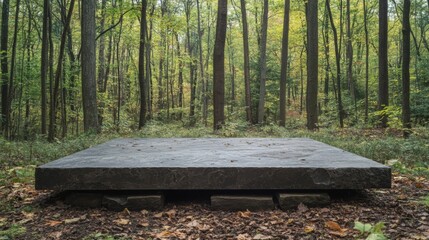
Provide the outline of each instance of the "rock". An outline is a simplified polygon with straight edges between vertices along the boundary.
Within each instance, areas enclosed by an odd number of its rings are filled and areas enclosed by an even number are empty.
[[[102,194],[100,193],[86,192],[69,192],[71,193],[66,193],[65,199],[65,203],[74,206],[88,208],[96,208],[101,207],[102,198]]]
[[[110,210],[117,211],[121,211],[127,208],[128,210],[139,211],[143,209],[149,209],[154,210],[154,209],[158,210],[163,208],[164,204],[164,199],[163,195],[147,195],[125,196],[113,196],[104,196],[102,203],[103,206]]]
[[[330,204],[330,196],[326,193],[281,193],[277,195],[277,197],[280,208],[284,210],[289,209],[297,208],[300,203],[304,204],[305,206],[312,207],[322,207]]]
[[[230,195],[232,196],[224,195],[215,195],[211,197],[211,208],[215,210],[227,210],[231,211],[246,210],[254,211],[261,210],[271,210],[275,208],[275,204],[274,204],[272,196],[242,196]]]
[[[110,210],[117,211],[121,211],[125,209],[127,202],[127,197],[125,196],[111,196],[107,195],[103,197],[102,204],[105,207]]]
[[[144,196],[129,196],[127,199],[128,201],[126,205],[129,210],[133,210],[152,209],[150,210],[158,209],[158,210],[163,208],[165,201],[164,196],[162,195],[146,195]]]

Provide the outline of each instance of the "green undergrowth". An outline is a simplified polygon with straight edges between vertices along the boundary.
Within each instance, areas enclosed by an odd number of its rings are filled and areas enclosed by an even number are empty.
[[[114,133],[106,131],[98,135],[81,135],[77,137],[71,137],[50,143],[41,138],[31,141],[7,141],[0,138],[0,186],[18,182],[32,182],[34,178],[34,167],[39,165],[118,137],[170,138],[175,137],[201,138],[208,137],[257,137],[264,138],[271,137],[275,138],[296,137],[305,137],[320,141],[377,161],[382,163],[391,165],[395,170],[404,173],[429,177],[429,130],[425,128],[414,129],[414,134],[408,139],[402,139],[401,132],[390,129],[386,130],[350,128],[343,129],[323,129],[313,132],[290,125],[285,128],[274,125],[254,126],[249,125],[245,122],[237,122],[229,123],[220,131],[214,133],[211,127],[206,127],[201,124],[191,127],[181,123],[172,123],[166,124],[159,122],[153,121],[148,123],[146,127],[139,131],[128,131],[122,134]]]

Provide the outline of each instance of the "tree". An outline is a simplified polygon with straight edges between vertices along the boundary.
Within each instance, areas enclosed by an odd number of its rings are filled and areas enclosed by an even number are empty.
[[[286,88],[287,79],[288,57],[288,51],[289,33],[289,29],[290,13],[289,15],[290,7],[290,0],[285,0],[284,7],[283,33],[282,44],[281,68],[280,93],[280,126],[285,126],[286,110]]]
[[[266,53],[267,41],[268,19],[268,0],[264,0],[264,8],[262,20],[261,34],[260,55],[259,63],[260,67],[260,91],[259,95],[258,116],[258,123],[261,124],[264,122],[265,108],[266,83],[267,73]]]
[[[82,77],[82,94],[84,118],[84,128],[85,132],[98,132],[100,131],[98,119],[96,77],[96,49],[95,19],[95,1],[82,1],[81,4],[82,11],[81,28],[81,44],[82,53],[81,57]]]
[[[378,111],[384,111],[389,104],[389,90],[388,67],[388,0],[380,0],[379,3],[379,75],[378,98]],[[385,112],[383,112],[381,118],[381,123],[380,127],[385,128],[387,127],[388,120]]]
[[[220,129],[224,123],[224,114],[225,92],[225,69],[224,62],[226,34],[227,26],[227,0],[218,0],[218,10],[217,17],[216,32],[215,45],[213,55],[213,96],[214,104],[213,102],[214,110],[214,130]]]
[[[404,132],[404,137],[408,138],[410,134],[411,122],[410,115],[410,69],[410,34],[411,30],[410,21],[410,10],[411,0],[404,0],[403,15],[403,26],[402,30],[403,38],[403,46],[402,77],[402,82],[403,80],[402,87],[402,117]]]
[[[247,18],[246,4],[246,0],[240,0],[241,6],[241,10],[243,30],[243,44],[244,66],[244,73],[245,95],[245,99],[246,117],[246,121],[250,123],[253,120],[252,113],[251,90],[250,85],[250,69],[249,38],[249,34]]]
[[[338,94],[337,98],[338,104],[338,112],[340,127],[342,128],[344,127],[343,118],[343,106],[342,102],[341,81],[341,58],[338,41],[338,37],[337,30],[335,26],[330,5],[330,0],[326,0],[326,7],[329,15],[331,26],[333,33],[334,46],[335,50],[336,70],[336,75]]]
[[[9,124],[10,110],[8,106],[9,99],[8,72],[8,59],[7,55],[8,51],[8,36],[9,6],[9,0],[3,0],[2,11],[1,34],[0,52],[1,51],[0,55],[1,73],[2,74],[1,79],[2,83],[1,85],[2,99],[1,108],[2,106],[1,119],[1,128],[5,136],[7,137],[8,129]]]
[[[142,128],[145,124],[146,114],[147,110],[146,105],[146,92],[145,85],[146,87],[145,70],[146,66],[144,61],[145,57],[145,53],[146,31],[147,21],[146,16],[147,0],[142,0],[141,7],[141,14],[140,31],[140,35],[139,58],[139,72],[138,74],[140,90],[140,109],[139,124],[139,128]]]
[[[314,130],[318,128],[318,104],[317,100],[318,88],[318,0],[312,0],[307,2],[307,93],[306,99],[307,119],[307,128],[310,130]]]
[[[50,0],[44,0],[43,15],[42,39],[41,58],[41,116],[41,133],[46,135],[47,131],[46,125],[47,119],[47,105],[46,86],[48,74],[49,54],[49,26],[50,4]]]

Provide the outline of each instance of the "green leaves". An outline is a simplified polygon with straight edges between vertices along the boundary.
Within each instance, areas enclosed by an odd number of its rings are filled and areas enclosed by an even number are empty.
[[[367,240],[387,240],[387,238],[388,237],[384,236],[383,229],[385,226],[383,222],[379,222],[374,225],[368,223],[364,223],[357,221],[355,223],[354,229],[359,230],[362,235],[370,233],[366,239]]]

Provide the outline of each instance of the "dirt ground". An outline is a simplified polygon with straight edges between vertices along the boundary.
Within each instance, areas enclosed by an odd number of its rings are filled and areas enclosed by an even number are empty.
[[[163,211],[114,212],[103,209],[81,209],[67,205],[53,197],[52,192],[42,191],[35,191],[33,185],[16,183],[11,186],[1,186],[0,197],[6,206],[0,213],[0,231],[10,233],[9,238],[20,239],[241,239],[353,239],[365,239],[367,235],[353,229],[355,221],[374,224],[384,221],[385,227],[382,232],[390,239],[429,239],[429,206],[424,204],[422,198],[429,195],[429,180],[422,178],[394,174],[392,189],[382,190],[366,190],[353,197],[335,197],[329,207],[321,208],[311,208],[301,205],[295,210],[285,211],[279,210],[255,212],[246,211],[240,212],[212,211],[206,203],[192,203],[168,204]],[[20,228],[20,234],[11,234],[11,227]],[[4,236],[0,235],[0,239],[9,239]]]

